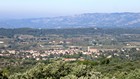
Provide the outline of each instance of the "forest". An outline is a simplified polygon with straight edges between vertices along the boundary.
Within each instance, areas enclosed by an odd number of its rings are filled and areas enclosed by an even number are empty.
[[[114,35],[127,34],[139,34],[140,32],[140,28],[75,28],[59,29],[41,29],[25,28],[20,28],[10,29],[0,28],[0,35],[3,36],[12,37],[16,34],[23,34],[28,35],[41,36],[53,34],[64,35],[84,35],[82,34],[86,35],[99,34],[110,34]]]

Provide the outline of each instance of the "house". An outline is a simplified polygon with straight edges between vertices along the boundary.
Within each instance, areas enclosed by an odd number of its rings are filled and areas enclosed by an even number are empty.
[[[80,61],[82,61],[86,60],[82,57],[77,59]]]
[[[88,52],[98,53],[100,51],[98,49],[94,48],[92,48],[88,46]]]
[[[1,41],[0,40],[0,44],[3,44],[5,42]]]
[[[74,58],[65,58],[62,60],[67,61],[76,61],[78,59]]]

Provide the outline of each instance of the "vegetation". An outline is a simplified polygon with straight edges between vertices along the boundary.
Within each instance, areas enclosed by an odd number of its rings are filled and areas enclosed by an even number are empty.
[[[108,29],[102,28],[95,28],[97,29],[93,28],[81,28],[65,29],[40,29],[24,28],[12,29],[8,29],[0,28],[0,35],[10,37],[12,37],[16,34],[21,34],[30,35],[39,36],[53,34],[65,35],[63,36],[67,37],[67,35],[73,35],[71,36],[78,35],[84,35],[82,34],[86,35],[99,34],[99,33],[102,34],[110,34],[114,35],[127,34],[139,34],[140,32],[140,28],[106,28]]]
[[[105,58],[100,58],[96,60],[86,60],[82,61],[76,60],[78,61],[72,61],[66,62],[58,59],[56,60],[51,60],[47,63],[38,61],[39,62],[35,64],[37,65],[33,65],[25,69],[24,67],[24,71],[20,71],[20,69],[16,71],[14,69],[9,71],[9,69],[8,68],[4,68],[0,70],[0,79],[139,79],[140,77],[140,62],[139,60],[135,61],[126,59],[121,60],[120,58],[109,58],[111,59]],[[11,74],[10,71],[13,71]],[[28,65],[27,63],[26,65]],[[18,66],[17,67],[18,69]]]
[[[32,29],[28,28],[12,29],[5,29],[1,28],[0,31],[0,37],[2,42],[4,42],[3,46],[0,47],[1,50],[0,55],[1,53],[0,60],[0,79],[140,79],[140,49],[139,51],[140,45],[140,29],[133,28],[128,30],[128,28],[115,28],[107,29],[101,28],[103,29],[95,28],[88,28],[66,29]],[[33,57],[29,52],[21,52],[21,50],[28,50],[30,49],[35,50],[33,49],[39,50],[37,54],[43,54],[46,49],[44,48],[49,48],[48,51],[52,50],[51,54],[44,57],[39,56],[41,55],[36,56],[37,58]],[[56,47],[57,45],[61,47],[63,49],[78,50],[79,51],[74,51],[74,54],[53,54],[52,52],[56,49],[53,49],[54,45]],[[86,49],[88,46],[92,48],[107,49],[115,49],[117,50],[109,51],[101,51],[98,53],[84,54],[81,52],[90,52]],[[8,53],[8,49],[18,50],[14,54]],[[24,39],[19,38],[21,37],[15,37],[18,36],[18,34],[25,35]],[[73,61],[68,61],[62,60],[66,58],[67,59],[76,59]],[[71,48],[74,46],[80,46],[78,47]],[[54,44],[53,41],[57,41]],[[64,43],[60,43],[60,41],[62,42]],[[39,60],[36,59],[39,58]]]

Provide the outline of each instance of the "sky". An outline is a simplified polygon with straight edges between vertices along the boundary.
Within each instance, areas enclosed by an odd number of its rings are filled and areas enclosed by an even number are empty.
[[[64,16],[80,14],[85,13],[107,13],[124,12],[140,12],[140,0],[0,0],[0,18],[32,18],[47,17]]]

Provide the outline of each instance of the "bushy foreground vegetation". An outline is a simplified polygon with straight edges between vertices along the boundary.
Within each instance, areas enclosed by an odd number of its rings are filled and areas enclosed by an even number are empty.
[[[10,75],[6,69],[1,70],[0,75],[0,79],[140,79],[140,69],[139,65],[140,61],[121,60],[117,58],[113,58],[109,59],[101,59],[93,61],[88,60],[82,61],[75,61],[67,62],[59,60],[57,61],[52,61],[48,64],[43,63],[39,63],[34,66],[30,67],[30,69],[27,69],[23,72],[17,72],[19,73],[14,72]]]

